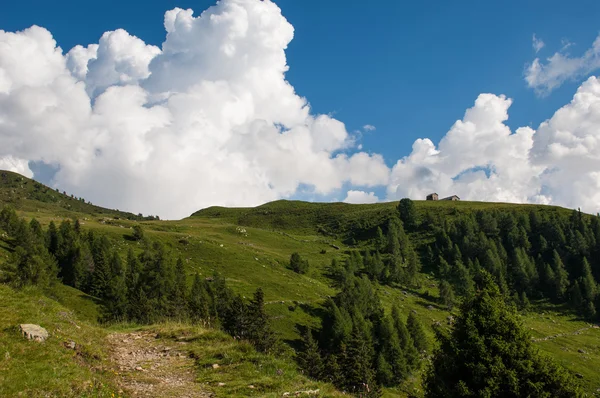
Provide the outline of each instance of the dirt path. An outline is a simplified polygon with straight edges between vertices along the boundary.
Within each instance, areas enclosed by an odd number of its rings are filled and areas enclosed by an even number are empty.
[[[213,397],[211,393],[202,390],[202,386],[194,381],[194,361],[186,356],[185,343],[159,339],[156,338],[156,334],[151,332],[133,332],[131,333],[115,333],[108,336],[110,354],[113,361],[116,365],[119,385],[124,391],[132,396],[143,397],[180,397],[184,398]]]

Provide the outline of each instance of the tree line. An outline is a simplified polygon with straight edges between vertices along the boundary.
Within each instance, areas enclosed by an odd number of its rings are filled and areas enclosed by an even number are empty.
[[[385,314],[379,297],[372,282],[365,276],[348,275],[341,283],[339,293],[325,302],[321,328],[315,332],[307,328],[303,334],[303,349],[298,356],[299,365],[310,377],[331,382],[339,388],[354,394],[367,397],[381,396],[381,386],[394,386],[399,384],[420,367],[421,359],[428,351],[428,342],[419,319],[411,312],[406,321],[397,306],[393,307],[391,314]]]
[[[114,243],[105,235],[83,230],[79,221],[64,220],[57,226],[52,220],[46,230],[35,218],[28,222],[23,218],[19,218],[13,209],[6,207],[0,212],[0,226],[12,239],[13,252],[0,274],[1,279],[18,287],[31,284],[45,287],[62,282],[100,299],[103,303],[102,321],[128,321],[147,324],[168,319],[191,322],[212,327],[219,327],[237,338],[249,341],[262,353],[274,350],[278,343],[264,308],[264,293],[259,287],[254,294],[253,299],[247,302],[227,286],[224,278],[217,274],[206,279],[195,273],[192,283],[188,284],[183,260],[179,258],[175,261],[162,244],[143,238],[143,232],[139,227],[134,230],[135,238],[140,239],[142,250],[137,255],[130,247],[124,259]]]

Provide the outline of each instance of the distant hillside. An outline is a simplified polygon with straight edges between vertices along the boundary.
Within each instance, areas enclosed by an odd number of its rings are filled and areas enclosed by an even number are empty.
[[[16,173],[0,170],[0,206],[7,204],[11,205],[17,209],[30,212],[43,210],[51,212],[57,215],[70,216],[71,212],[120,218],[132,220],[142,220],[155,219],[152,217],[144,217],[140,214],[136,215],[132,213],[109,209],[94,205],[82,198],[78,198],[73,195],[66,192],[51,188],[33,180]]]
[[[327,236],[359,240],[373,237],[378,226],[382,226],[395,213],[398,202],[390,202],[371,204],[320,203],[297,201],[279,200],[251,208],[229,208],[216,206],[200,210],[192,214],[191,218],[215,218],[242,226],[281,231],[291,231],[295,233],[311,235],[316,233]],[[464,214],[468,214],[482,210],[506,210],[516,212],[528,212],[533,209],[548,214],[557,213],[568,214],[569,210],[556,206],[466,201],[414,201],[416,209],[421,217],[429,217],[436,220],[441,218],[452,219]]]

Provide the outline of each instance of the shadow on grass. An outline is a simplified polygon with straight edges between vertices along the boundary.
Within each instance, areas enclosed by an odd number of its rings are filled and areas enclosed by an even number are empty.
[[[427,307],[432,307],[438,310],[443,311],[448,311],[448,309],[447,308],[435,303],[423,301],[424,300],[417,300],[415,303],[425,308],[426,309],[430,309]]]
[[[122,236],[124,240],[128,241],[133,242],[137,241],[137,239],[135,239],[132,235],[124,234]]]
[[[301,303],[297,306],[306,313],[313,317],[320,318],[318,319],[323,319],[326,314],[326,313],[325,309],[319,306],[313,306],[309,304],[305,303]]]

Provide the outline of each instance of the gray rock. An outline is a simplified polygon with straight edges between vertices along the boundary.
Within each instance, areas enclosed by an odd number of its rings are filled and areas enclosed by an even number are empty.
[[[64,342],[64,346],[69,349],[75,350],[76,348],[76,343],[74,341],[70,340],[71,341]]]
[[[582,349],[578,349],[578,353],[585,354],[586,354],[586,351]]]
[[[41,342],[45,341],[49,336],[49,334],[46,329],[38,325],[32,324],[22,324],[18,327],[21,333],[27,339],[36,341]]]

